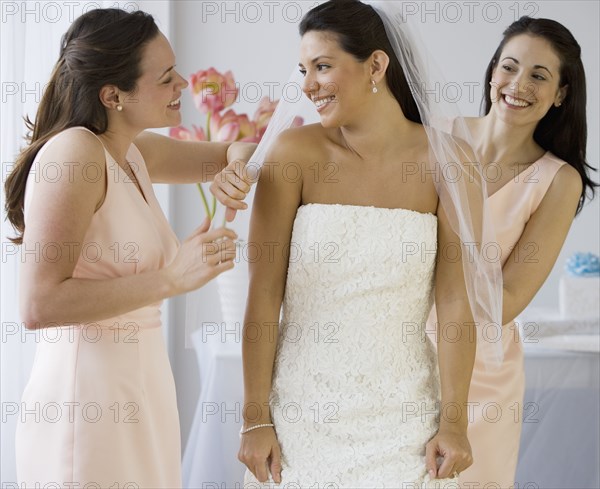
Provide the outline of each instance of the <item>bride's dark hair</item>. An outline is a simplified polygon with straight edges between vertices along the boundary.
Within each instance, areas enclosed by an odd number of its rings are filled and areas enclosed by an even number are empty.
[[[422,123],[420,114],[405,75],[387,36],[384,24],[377,12],[372,7],[357,0],[331,0],[312,9],[305,15],[300,24],[299,29],[301,36],[311,31],[329,32],[335,34],[342,49],[356,58],[359,62],[364,62],[377,50],[382,50],[389,56],[390,62],[386,74],[387,85],[400,106],[405,117],[413,122]]]

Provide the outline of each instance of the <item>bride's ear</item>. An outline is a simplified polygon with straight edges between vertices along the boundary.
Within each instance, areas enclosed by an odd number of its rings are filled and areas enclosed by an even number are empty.
[[[371,79],[378,83],[384,79],[388,67],[390,62],[389,56],[385,52],[381,50],[377,50],[372,53],[370,60],[370,73]]]

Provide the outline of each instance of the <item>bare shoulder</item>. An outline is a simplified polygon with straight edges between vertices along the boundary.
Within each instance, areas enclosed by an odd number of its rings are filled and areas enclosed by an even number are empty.
[[[104,149],[101,143],[94,134],[80,128],[69,128],[55,136],[46,146],[37,160],[36,167],[31,169],[36,175],[27,184],[35,184],[35,189],[28,204],[29,208],[25,236],[31,242],[42,240],[61,242],[81,242],[94,212],[101,206],[104,200],[107,179]]]
[[[562,215],[571,222],[583,190],[583,183],[580,174],[574,167],[567,163],[565,163],[558,169],[535,214],[542,214],[549,213],[554,220],[558,215]]]
[[[41,154],[36,158],[37,162],[33,171],[37,172],[38,177],[36,181],[40,184],[47,186],[51,196],[58,199],[80,198],[93,200],[98,203],[103,200],[106,178],[106,163],[103,145],[94,134],[80,127],[73,127],[62,131],[46,144]]]
[[[280,201],[284,199],[297,205],[301,198],[305,169],[309,162],[314,160],[323,149],[327,139],[321,124],[314,124],[285,130],[280,133],[269,147],[260,174],[257,190],[257,196],[266,190],[269,199]]]
[[[73,127],[65,130],[56,135],[46,146],[43,154],[39,159],[42,164],[50,162],[54,164],[65,165],[72,167],[94,164],[99,165],[99,169],[103,174],[105,165],[105,156],[103,146],[96,136],[83,128]]]
[[[567,163],[565,163],[557,172],[551,184],[550,190],[579,196],[581,194],[583,187],[582,179],[578,171],[574,167]]]
[[[325,146],[330,139],[330,133],[319,123],[288,129],[279,134],[276,140],[272,146],[272,152],[280,156],[298,160],[311,159],[320,154],[324,153]]]

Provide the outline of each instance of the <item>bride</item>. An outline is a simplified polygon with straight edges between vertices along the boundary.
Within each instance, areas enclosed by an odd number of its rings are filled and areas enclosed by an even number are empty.
[[[464,278],[460,239],[450,224],[451,214],[444,208],[434,172],[427,171],[431,145],[407,80],[377,10],[357,0],[331,0],[311,10],[301,22],[300,70],[304,76],[303,90],[320,114],[320,123],[280,133],[265,161],[277,162],[261,172],[253,207],[249,244],[260,251],[258,259],[250,262],[250,285],[244,325],[243,353],[244,375],[244,421],[239,458],[248,468],[244,487],[260,487],[269,480],[287,487],[415,487],[422,485],[457,487],[455,477],[473,463],[467,435],[466,403],[475,353],[473,317]],[[213,185],[213,191],[223,203],[239,210],[248,187],[229,167]],[[459,335],[440,334],[439,365],[423,328],[433,299],[433,283],[442,328],[453,326]],[[289,163],[300,169],[301,178],[289,178]]]

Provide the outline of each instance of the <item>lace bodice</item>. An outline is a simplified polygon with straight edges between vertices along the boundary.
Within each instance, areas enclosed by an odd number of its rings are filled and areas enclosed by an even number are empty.
[[[283,456],[283,487],[345,487],[401,487],[403,482],[427,484],[424,456],[426,443],[437,431],[437,404],[439,393],[436,359],[423,329],[431,305],[437,241],[437,216],[404,209],[389,209],[343,205],[310,204],[299,207],[293,228],[290,257],[270,401],[272,415]],[[246,482],[258,484],[248,472]]]

